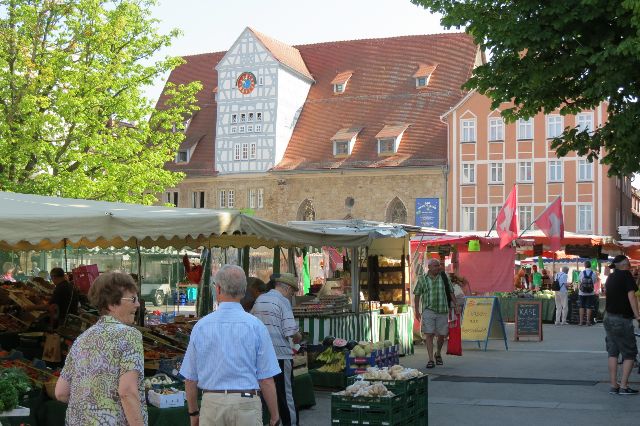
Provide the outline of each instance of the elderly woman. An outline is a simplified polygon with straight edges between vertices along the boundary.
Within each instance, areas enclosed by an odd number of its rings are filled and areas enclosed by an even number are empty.
[[[1,278],[2,278],[2,281],[7,282],[15,282],[16,280],[13,275],[15,270],[15,267],[13,263],[9,262],[5,262],[3,265],[3,271],[2,269],[3,274]]]
[[[88,297],[90,302],[102,315],[96,324],[88,329],[78,337],[71,348],[56,386],[55,393],[57,400],[69,403],[66,415],[66,424],[73,426],[100,424],[111,425],[148,425],[148,419],[144,396],[144,369],[142,335],[138,330],[130,326],[134,321],[136,311],[140,305],[137,296],[137,285],[128,274],[111,272],[99,276],[91,286]]]

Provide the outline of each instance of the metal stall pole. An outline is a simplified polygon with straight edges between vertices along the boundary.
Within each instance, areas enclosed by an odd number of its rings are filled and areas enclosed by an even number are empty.
[[[354,313],[359,314],[359,283],[359,270],[360,272],[359,263],[359,248],[355,247],[350,249],[351,263],[351,277],[352,299],[352,309]]]
[[[142,271],[141,264],[141,252],[138,239],[136,238],[135,243],[136,241],[137,263],[138,261],[137,270],[137,277],[138,295],[138,299],[140,302],[140,307],[138,313],[138,325],[144,326],[145,311],[146,309],[144,300],[142,298],[141,279],[142,281],[141,269]]]

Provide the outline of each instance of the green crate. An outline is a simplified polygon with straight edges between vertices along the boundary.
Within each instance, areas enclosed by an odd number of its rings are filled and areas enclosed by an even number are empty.
[[[407,380],[378,380],[364,379],[372,383],[381,383],[390,391],[397,395],[403,394],[416,395],[428,395],[428,375]],[[359,380],[358,376],[351,376],[347,378],[347,385],[351,385],[357,380]]]
[[[339,372],[335,373],[329,372],[323,372],[315,370],[309,370],[309,374],[313,383],[313,386],[316,387],[334,389],[344,389],[346,386],[346,377],[343,373]]]
[[[404,424],[406,419],[404,410],[405,406],[404,399],[400,394],[392,397],[355,397],[333,394],[331,407],[332,417],[332,424],[348,424],[389,425],[391,426]]]
[[[427,426],[428,424],[428,414],[427,410],[423,410],[407,418],[406,422],[404,423],[408,426]]]

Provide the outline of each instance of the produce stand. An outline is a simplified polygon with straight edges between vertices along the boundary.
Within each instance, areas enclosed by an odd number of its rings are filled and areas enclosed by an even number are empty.
[[[527,301],[532,300],[542,302],[542,318],[543,322],[555,322],[555,300],[553,299],[530,298],[508,297],[499,297],[499,300],[503,321],[508,322],[515,322],[515,304],[519,301]]]

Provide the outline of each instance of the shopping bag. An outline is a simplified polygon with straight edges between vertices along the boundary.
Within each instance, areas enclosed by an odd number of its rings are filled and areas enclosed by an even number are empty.
[[[45,333],[45,339],[43,352],[42,359],[44,361],[57,363],[62,361],[61,350],[61,340],[60,336],[56,333]]]
[[[447,354],[451,355],[462,356],[462,350],[461,327],[460,316],[455,314],[455,319],[449,322],[449,334],[447,346]]]

